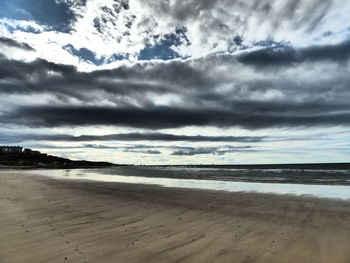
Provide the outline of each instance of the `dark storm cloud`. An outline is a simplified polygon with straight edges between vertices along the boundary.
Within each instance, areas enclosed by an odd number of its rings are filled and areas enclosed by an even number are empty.
[[[0,93],[5,95],[1,98],[6,101],[6,94],[25,94],[35,96],[39,94],[52,94],[51,104],[15,106],[16,101],[8,101],[8,106],[0,109],[0,122],[4,125],[16,124],[33,127],[56,127],[97,125],[122,126],[152,129],[174,128],[189,126],[241,127],[249,129],[280,127],[349,125],[350,110],[348,85],[350,78],[345,66],[350,56],[350,42],[346,41],[337,45],[314,46],[300,49],[283,46],[263,49],[239,55],[216,55],[196,60],[138,63],[128,66],[122,66],[109,70],[98,70],[90,72],[80,72],[75,67],[57,64],[40,59],[28,63],[0,57]],[[164,95],[177,99],[165,106],[158,106]],[[106,101],[115,106],[99,106],[101,101]],[[327,65],[327,71],[317,72],[318,68]],[[285,74],[289,70],[294,70],[293,74]],[[76,99],[77,103],[72,104],[72,99]],[[280,68],[277,75],[276,68]]]
[[[120,147],[112,146],[105,145],[95,144],[83,144],[82,148],[86,148],[101,149],[116,149]],[[65,147],[64,147],[62,148],[67,148]]]
[[[173,155],[184,156],[191,156],[203,154],[212,154],[216,153],[217,149],[216,147],[207,147],[203,148],[194,148],[187,150],[181,150],[175,151],[171,154]]]
[[[74,126],[101,125],[122,126],[152,129],[175,128],[189,126],[209,126],[228,127],[235,126],[252,129],[275,127],[314,126],[349,125],[350,117],[350,106],[345,109],[340,107],[338,111],[330,111],[325,105],[322,112],[311,110],[300,111],[297,105],[292,105],[289,109],[284,108],[284,112],[280,113],[267,107],[262,111],[250,111],[229,110],[211,109],[189,109],[165,107],[155,107],[143,109],[135,108],[86,107],[30,106],[20,107],[10,112],[4,113],[1,117],[3,123],[12,123],[32,127],[51,127]],[[330,109],[334,107],[337,109],[335,105],[331,105]],[[317,103],[316,107],[322,108]]]
[[[174,151],[171,155],[186,156],[190,156],[206,154],[219,155],[223,155],[227,153],[237,152],[244,151],[252,151],[250,146],[240,147],[226,146],[228,147],[200,147],[196,148],[192,147],[186,147],[188,148],[183,147],[183,149]]]
[[[116,150],[131,151],[147,149],[164,148],[166,148],[162,146],[158,146],[152,145],[154,146],[142,145],[125,146],[109,145],[97,144],[93,144],[89,143],[91,144],[73,145],[67,145],[63,146],[61,145],[41,144],[29,144],[30,147],[33,148],[56,149],[82,149],[87,148],[101,150]]]
[[[268,137],[260,136],[202,136],[198,135],[194,136],[179,135],[160,133],[126,133],[124,134],[94,135],[85,135],[77,136],[57,134],[47,135],[23,134],[11,135],[5,134],[0,134],[0,142],[4,142],[8,141],[13,142],[19,142],[35,140],[36,141],[62,141],[73,142],[96,141],[153,141],[176,142],[178,141],[195,142],[259,142],[264,141]]]
[[[10,47],[12,47],[25,50],[28,51],[35,51],[35,49],[31,47],[31,46],[26,43],[22,43],[10,38],[2,37],[0,37],[0,46],[3,45]]]
[[[155,148],[163,148],[161,147],[154,146],[140,145],[135,145],[127,147],[123,146],[113,146],[105,145],[89,144],[85,144],[80,148],[104,149],[102,150],[111,149],[118,149],[123,150],[123,152],[141,153],[146,154],[148,154],[157,155],[162,153],[158,150],[152,149]]]
[[[32,94],[49,93],[64,101],[70,98],[75,98],[83,102],[95,100],[97,96],[103,96],[103,99],[109,100],[115,103],[127,103],[128,99],[125,98],[137,99],[141,104],[143,99],[145,104],[152,104],[152,95],[148,99],[148,94],[170,94],[179,93],[179,89],[188,89],[189,90],[201,87],[206,88],[216,84],[214,81],[192,66],[183,62],[177,61],[167,64],[152,63],[138,64],[131,66],[123,66],[110,70],[99,70],[91,72],[79,72],[75,67],[65,65],[57,64],[40,59],[28,63],[20,61],[10,60],[0,56],[0,79],[7,80],[1,84],[0,93],[17,94]]]
[[[330,45],[316,46],[300,49],[285,46],[266,48],[256,51],[250,51],[241,55],[229,55],[215,56],[191,62],[181,61],[173,61],[169,63],[146,63],[129,66],[123,66],[110,70],[99,70],[91,72],[79,72],[75,67],[57,64],[40,59],[28,63],[20,61],[10,60],[0,57],[0,79],[8,80],[1,84],[0,93],[21,94],[50,93],[56,95],[61,99],[73,97],[83,101],[93,100],[97,94],[90,91],[110,93],[116,96],[104,96],[108,99],[120,102],[127,96],[135,96],[139,99],[147,99],[147,93],[156,94],[176,94],[185,96],[196,92],[202,95],[207,91],[211,92],[210,96],[221,95],[212,93],[214,87],[227,80],[218,76],[212,76],[210,71],[219,63],[223,63],[229,66],[235,65],[237,60],[241,63],[268,71],[270,67],[290,66],[304,62],[317,62],[332,61],[336,63],[347,61],[350,56],[350,41],[346,41],[336,45]],[[22,46],[21,42],[14,45]],[[244,85],[250,84],[247,80]],[[5,40],[6,43],[12,40]],[[264,87],[264,82],[260,81]]]
[[[125,96],[134,97],[139,100],[145,99],[145,103],[152,103],[152,98],[148,98],[146,94],[174,94],[182,96],[195,95],[194,99],[198,96],[203,96],[209,91],[208,97],[220,96],[222,94],[213,92],[214,87],[228,80],[216,75],[212,76],[210,71],[214,69],[218,63],[223,63],[229,66],[235,65],[237,60],[241,63],[267,70],[272,66],[277,67],[310,61],[327,61],[340,62],[348,60],[350,55],[350,41],[346,41],[337,45],[316,46],[302,49],[297,49],[287,46],[266,48],[236,56],[232,55],[215,56],[193,62],[173,61],[169,63],[146,63],[129,66],[123,66],[110,70],[99,70],[91,72],[79,72],[75,67],[57,64],[40,59],[28,63],[0,58],[0,79],[8,80],[1,84],[0,93],[21,94],[51,93],[61,99],[76,98],[83,101],[89,101],[96,98],[96,93],[110,100],[120,103],[125,102]],[[245,81],[244,86],[255,83]],[[102,92],[115,96],[103,96]],[[262,86],[267,86],[261,79]],[[233,80],[236,85],[240,85]]]
[[[59,146],[53,145],[35,144],[29,146],[32,148],[39,149],[82,149],[87,148],[99,150],[117,150],[122,151],[128,153],[138,153],[155,155],[162,154],[160,150],[164,149],[168,150],[172,150],[171,155],[184,156],[190,156],[206,154],[207,155],[224,155],[228,153],[239,152],[255,152],[260,150],[255,149],[251,146],[237,146],[225,145],[214,147],[194,147],[174,146],[152,145],[143,145],[121,146],[117,146],[94,144],[85,144],[77,146]]]
[[[46,81],[53,72],[61,74],[60,79],[64,80],[76,72],[75,67],[53,63],[42,59],[38,59],[32,62],[27,63],[22,61],[13,60],[9,60],[3,57],[0,57],[0,80],[2,79],[13,80],[14,82],[8,86],[2,82],[0,92],[3,93],[23,93],[27,94],[36,93],[41,93],[45,91],[57,92],[61,87],[57,87],[56,90],[49,87],[45,87]],[[55,84],[55,80],[57,80],[57,77],[52,77],[53,84]]]
[[[290,46],[286,45],[280,45],[276,47],[270,47],[255,51],[246,53],[238,56],[238,60],[242,63],[251,65],[259,67],[278,66],[289,65],[296,63],[320,61],[347,61],[350,56],[350,40],[349,40],[336,45],[331,45],[313,46],[305,48],[296,49]]]
[[[84,135],[76,136],[65,134],[32,134],[0,133],[0,143],[22,143],[32,141],[66,142],[79,142],[108,141],[124,141],[128,142],[143,141],[148,141],[155,142],[153,141],[170,142],[229,142],[248,143],[271,142],[309,141],[322,139],[323,140],[328,139],[329,135],[328,133],[319,133],[311,135],[297,136],[289,136],[285,137],[281,136],[273,136],[275,137],[267,136],[202,136],[198,135],[194,136],[178,135],[162,133],[126,133],[102,135]],[[99,149],[115,149],[120,147],[116,146],[94,144],[89,143],[82,146],[83,147],[89,147]],[[56,146],[40,144],[35,144],[35,148],[46,148],[50,147],[55,148],[78,148],[75,146],[67,147],[69,146]],[[159,148],[162,146],[136,145],[138,149],[151,148]],[[343,132],[339,133],[332,133],[343,135]]]
[[[157,150],[137,150],[127,149],[123,151],[126,152],[137,153],[148,154],[157,155],[161,154],[161,152]]]

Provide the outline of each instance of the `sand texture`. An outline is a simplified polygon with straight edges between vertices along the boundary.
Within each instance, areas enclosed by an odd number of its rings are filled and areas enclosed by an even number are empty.
[[[177,262],[292,263],[350,263],[350,202],[342,201],[249,193],[230,193],[215,191],[164,188],[156,186],[57,180],[38,176],[20,175],[21,171],[11,172],[1,171],[0,176],[0,263],[44,263],[67,262],[88,263],[119,262]]]

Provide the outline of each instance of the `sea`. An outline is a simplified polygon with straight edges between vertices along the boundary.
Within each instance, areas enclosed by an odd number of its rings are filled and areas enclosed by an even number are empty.
[[[346,166],[342,165],[316,166],[300,166],[296,165],[288,166],[214,166],[216,165],[202,166],[117,166],[105,168],[91,169],[33,169],[25,170],[25,173],[42,175],[52,177],[57,179],[74,180],[83,180],[119,183],[156,185],[164,187],[170,187],[194,189],[202,189],[233,192],[250,192],[276,194],[306,196],[347,200],[350,200],[350,169]]]

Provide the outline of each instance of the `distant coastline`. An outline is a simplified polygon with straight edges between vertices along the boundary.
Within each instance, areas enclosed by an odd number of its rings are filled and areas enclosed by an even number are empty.
[[[97,162],[81,160],[72,160],[55,156],[50,155],[29,149],[24,148],[19,146],[0,146],[0,169],[19,169],[42,168],[52,169],[77,168],[93,168],[108,167],[116,165],[108,162]]]

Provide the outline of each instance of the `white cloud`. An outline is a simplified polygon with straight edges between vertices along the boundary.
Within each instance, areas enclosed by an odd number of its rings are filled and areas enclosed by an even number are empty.
[[[204,57],[212,53],[234,50],[234,37],[238,35],[249,45],[255,42],[271,39],[288,42],[297,46],[306,46],[317,43],[333,43],[342,41],[349,36],[349,25],[348,14],[350,10],[350,2],[345,3],[341,0],[326,0],[321,3],[315,0],[298,0],[250,1],[246,2],[226,0],[220,1],[174,1],[154,0],[150,1],[138,0],[87,0],[86,5],[80,4],[86,1],[60,0],[67,3],[75,16],[71,26],[72,32],[56,32],[46,26],[40,25],[32,21],[20,21],[5,19],[0,19],[0,34],[32,45],[37,51],[37,56],[53,62],[76,65],[82,70],[92,70],[95,66],[64,49],[69,44],[77,50],[85,48],[93,52],[97,59],[106,58],[105,63],[111,63],[115,54],[124,56],[127,61],[136,61],[139,54],[147,45],[153,45],[160,42],[164,36],[175,32],[176,28],[186,28],[186,36],[191,45],[185,44],[170,47],[182,56],[196,58]],[[29,28],[36,29],[36,33],[22,31]]]

